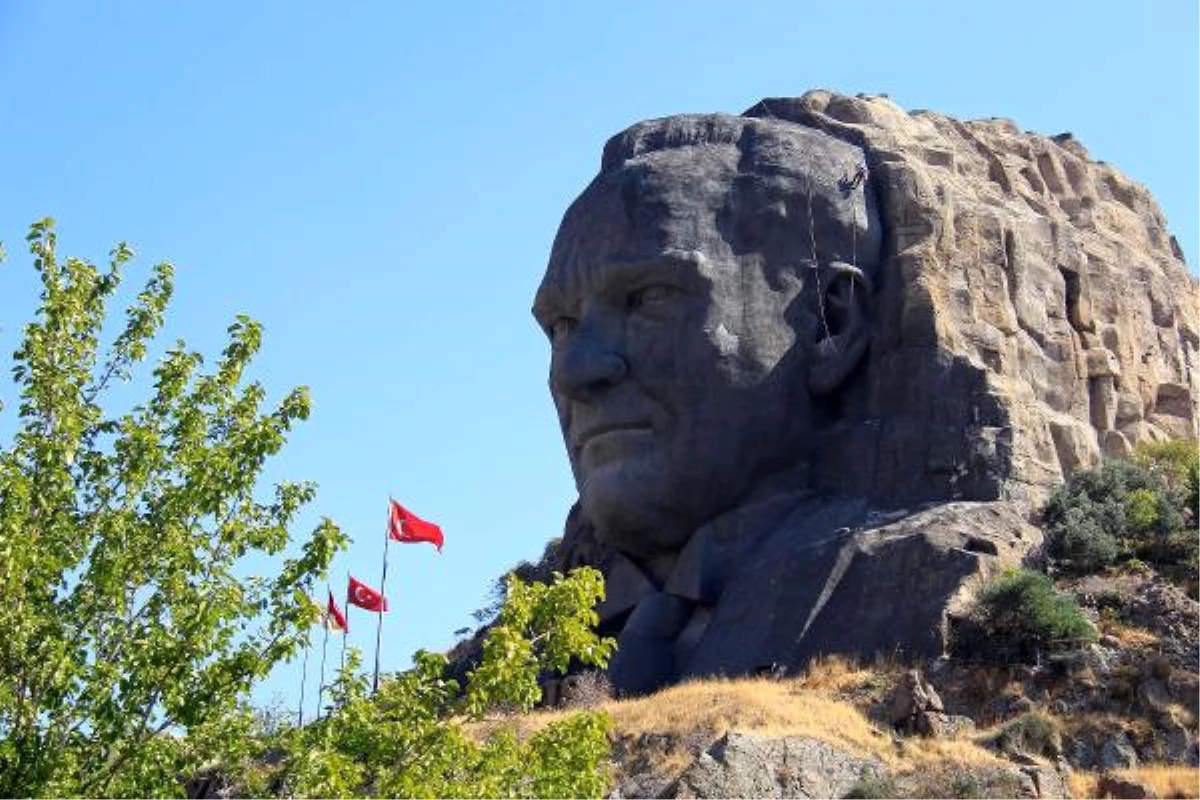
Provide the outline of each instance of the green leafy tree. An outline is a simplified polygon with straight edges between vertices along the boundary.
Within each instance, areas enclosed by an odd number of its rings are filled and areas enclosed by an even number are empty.
[[[561,671],[572,661],[604,667],[616,643],[596,636],[594,604],[603,597],[603,580],[597,571],[581,567],[567,576],[555,575],[550,584],[526,584],[510,576],[503,609],[489,633],[481,663],[469,674],[465,691],[448,673],[444,655],[418,651],[413,669],[383,681],[377,694],[367,697],[365,680],[357,675],[357,653],[337,680],[333,710],[327,718],[286,735],[279,746],[289,754],[279,773],[265,783],[284,796],[337,797],[359,796],[424,797],[599,797],[608,789],[609,718],[600,712],[581,712],[553,721],[524,739],[509,727],[484,718],[494,708],[528,712],[540,697],[536,681],[540,671]],[[229,771],[245,773],[244,762]]]
[[[179,777],[215,755],[244,747],[245,698],[252,684],[303,645],[317,613],[304,594],[312,581],[323,573],[346,538],[328,519],[316,526],[294,557],[283,559],[296,514],[315,496],[310,483],[282,483],[266,501],[256,489],[265,460],[279,451],[293,425],[310,414],[307,390],[295,389],[273,409],[264,410],[265,388],[242,378],[262,338],[259,324],[241,316],[228,328],[229,342],[209,372],[202,370],[203,358],[178,341],[154,367],[149,398],[124,412],[107,410],[115,383],[130,380],[159,329],[172,292],[172,267],[159,263],[108,346],[102,346],[104,323],[131,252],[123,243],[114,248],[106,271],[78,258],[59,258],[53,221],[34,223],[27,240],[42,287],[39,307],[15,353],[13,374],[19,399],[12,439],[0,454],[0,795],[179,795]],[[240,577],[238,565],[253,554],[258,575],[267,555],[280,562],[274,577]]]

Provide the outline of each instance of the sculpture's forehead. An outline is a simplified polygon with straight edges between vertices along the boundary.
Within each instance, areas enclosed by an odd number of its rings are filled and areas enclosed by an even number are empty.
[[[738,152],[735,146],[726,144],[696,146],[649,153],[627,162],[621,168],[604,173],[589,186],[566,213],[558,239],[595,244],[610,240],[613,233],[631,234],[664,233],[675,236],[695,235],[697,227],[717,224],[715,216],[725,208],[738,176]]]
[[[714,267],[734,264],[745,254],[756,253],[768,264],[793,266],[804,257],[872,264],[878,257],[881,239],[876,211],[870,193],[845,191],[844,183],[863,158],[862,150],[823,133],[793,125],[759,121],[680,117],[638,124],[608,143],[603,171],[569,208],[558,231],[536,305],[558,293],[575,299],[602,283],[610,265],[648,261],[668,252],[699,253]],[[729,130],[718,129],[720,120],[735,126]]]
[[[542,287],[562,290],[582,288],[575,285],[612,264],[645,262],[668,252],[698,252],[717,259],[731,255],[721,230],[737,175],[738,152],[733,145],[705,145],[646,154],[598,177],[570,207],[558,232]]]

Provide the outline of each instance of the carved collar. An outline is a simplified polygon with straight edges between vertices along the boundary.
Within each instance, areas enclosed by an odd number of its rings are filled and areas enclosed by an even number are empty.
[[[704,607],[713,607],[723,590],[727,579],[744,553],[776,528],[811,492],[795,491],[780,494],[728,511],[698,528],[678,554],[661,590]],[[647,571],[634,560],[617,552],[610,561],[606,576],[606,599],[597,609],[601,624],[610,622],[631,610],[642,600],[660,589]]]

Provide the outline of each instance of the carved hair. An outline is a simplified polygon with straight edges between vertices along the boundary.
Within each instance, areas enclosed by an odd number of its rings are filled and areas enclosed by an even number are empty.
[[[605,145],[598,181],[646,163],[657,153],[675,149],[729,146],[737,149],[737,172],[731,184],[731,208],[737,212],[728,233],[734,250],[756,250],[767,238],[764,231],[784,225],[790,230],[794,244],[788,248],[787,265],[798,271],[837,261],[856,266],[872,278],[882,258],[883,235],[875,195],[868,182],[850,187],[850,177],[865,158],[862,148],[805,125],[783,120],[711,114],[675,116],[638,123],[613,137]]]

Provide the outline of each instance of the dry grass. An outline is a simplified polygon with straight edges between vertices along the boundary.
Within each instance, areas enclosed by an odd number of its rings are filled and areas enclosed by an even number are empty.
[[[775,737],[794,736],[816,739],[859,757],[874,758],[900,772],[959,767],[994,767],[1004,764],[996,755],[968,740],[905,739],[898,748],[891,734],[869,720],[864,713],[846,701],[831,698],[828,693],[857,693],[874,679],[868,670],[840,668],[783,681],[764,679],[711,680],[686,683],[647,697],[613,702],[601,707],[612,716],[617,736],[630,742],[653,743],[660,749],[653,755],[658,774],[676,774],[695,758],[698,750],[731,731]]]
[[[597,707],[611,717],[617,743],[614,752],[618,775],[644,771],[649,763],[658,775],[675,776],[712,742],[732,731],[776,737],[791,736],[813,738],[859,757],[877,759],[897,775],[927,774],[936,775],[1012,767],[1010,763],[978,744],[996,732],[985,730],[970,738],[941,740],[913,737],[897,740],[888,728],[867,717],[870,706],[885,698],[903,670],[903,665],[886,663],[865,667],[839,657],[817,661],[805,674],[792,678],[714,679],[684,683],[645,697],[609,701]],[[502,717],[466,726],[472,734],[481,738],[500,727],[515,728],[519,736],[527,736],[575,710],[542,710],[530,714]]]
[[[824,692],[836,695],[857,695],[866,690],[891,687],[904,669],[903,665],[887,661],[876,662],[869,667],[864,667],[842,655],[820,657],[812,663],[804,673],[792,681],[797,687],[816,692]]]
[[[1159,798],[1200,798],[1200,772],[1197,768],[1169,765],[1148,765],[1133,769],[1114,771],[1113,775],[1124,780],[1130,780],[1150,786]],[[1070,774],[1069,785],[1072,796],[1078,798],[1092,798],[1099,797],[1098,791],[1101,774],[1081,771]]]
[[[686,738],[700,731],[714,739],[732,730],[775,736],[808,736],[859,754],[874,753],[890,745],[890,738],[871,725],[861,713],[849,705],[804,688],[794,681],[775,681],[763,679],[697,681],[683,684],[646,697],[615,702],[604,707],[614,719],[616,728],[622,735],[637,736],[652,733]]]
[[[862,757],[873,757],[892,767],[906,771],[949,765],[988,767],[1004,763],[993,754],[968,740],[930,740],[910,737],[897,746],[890,731],[868,719],[864,709],[885,697],[903,667],[885,663],[866,668],[840,657],[820,660],[799,677],[777,680],[766,678],[714,679],[684,683],[645,697],[610,701],[597,707],[611,716],[617,740],[638,744],[635,749],[655,748],[654,763],[663,773],[679,770],[695,757],[696,752],[732,730],[775,737],[796,736],[811,738]],[[572,710],[545,710],[470,725],[471,732],[481,737],[501,726],[516,727],[520,736],[529,735]]]
[[[1159,644],[1160,638],[1148,630],[1127,625],[1117,622],[1109,622],[1103,625],[1104,632],[1116,638],[1122,647],[1129,649],[1149,649]]]

